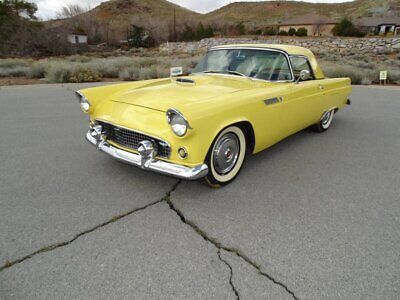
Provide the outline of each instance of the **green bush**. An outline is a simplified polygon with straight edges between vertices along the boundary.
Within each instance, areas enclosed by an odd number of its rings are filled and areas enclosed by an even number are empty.
[[[279,31],[278,35],[281,36],[288,36],[288,32],[284,30],[280,30],[282,31]]]
[[[332,33],[336,36],[344,36],[361,37],[365,36],[365,34],[355,27],[353,23],[348,19],[344,18],[340,23],[336,24],[332,30]]]
[[[278,32],[278,31],[276,27],[274,27],[268,26],[270,27],[266,27],[264,31],[264,35],[273,36],[279,33]]]
[[[139,26],[133,25],[131,25],[131,29],[128,32],[127,38],[129,46],[133,48],[148,47],[149,45],[149,37],[146,33],[144,28]]]
[[[299,27],[295,34],[296,36],[303,37],[308,35],[308,30],[306,28],[302,27],[300,29]]]
[[[292,36],[296,35],[296,29],[294,28],[290,28],[288,32],[288,35],[291,36]]]

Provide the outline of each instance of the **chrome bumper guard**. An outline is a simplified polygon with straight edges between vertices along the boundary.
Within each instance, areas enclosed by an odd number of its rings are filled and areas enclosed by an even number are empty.
[[[104,152],[113,157],[121,161],[141,168],[146,170],[150,170],[159,173],[168,175],[187,180],[196,180],[208,175],[208,166],[204,164],[192,168],[155,159],[154,156],[148,155],[144,156],[139,154],[129,152],[115,147],[111,145],[99,134],[90,129],[86,135],[86,139],[99,150]]]

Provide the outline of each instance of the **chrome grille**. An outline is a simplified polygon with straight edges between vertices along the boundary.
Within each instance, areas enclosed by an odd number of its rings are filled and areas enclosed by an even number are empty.
[[[157,148],[157,157],[169,158],[171,150],[168,144],[165,142],[156,138],[131,130],[130,130],[107,123],[106,122],[98,121],[99,124],[103,126],[104,133],[107,140],[111,141],[125,148],[134,150],[138,150],[138,144],[144,140],[148,140],[153,142]]]

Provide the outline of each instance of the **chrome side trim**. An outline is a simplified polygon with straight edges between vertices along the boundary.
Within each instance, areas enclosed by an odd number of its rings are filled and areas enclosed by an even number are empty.
[[[208,174],[208,167],[205,163],[192,168],[167,162],[161,160],[153,159],[145,164],[142,164],[142,157],[138,154],[133,153],[119,149],[109,144],[105,141],[95,137],[91,134],[90,130],[86,135],[86,139],[99,150],[104,152],[113,157],[121,161],[141,168],[147,170],[153,171],[159,173],[176,177],[181,179],[190,180],[196,180],[202,178]]]
[[[265,100],[264,101],[265,105],[271,105],[282,102],[283,100],[283,98],[281,97],[274,97],[276,98],[272,98]]]

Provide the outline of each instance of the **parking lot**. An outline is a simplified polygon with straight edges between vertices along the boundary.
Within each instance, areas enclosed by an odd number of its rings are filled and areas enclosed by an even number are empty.
[[[89,145],[84,138],[87,127],[87,118],[81,111],[73,93],[83,85],[34,85],[36,86],[0,87],[0,299],[301,299],[400,299],[400,88],[355,87],[352,96],[352,105],[335,115],[334,123],[327,133],[320,134],[305,130],[261,153],[248,158],[240,176],[231,185],[219,190],[211,189],[197,182],[186,182],[141,170],[114,160]]]

